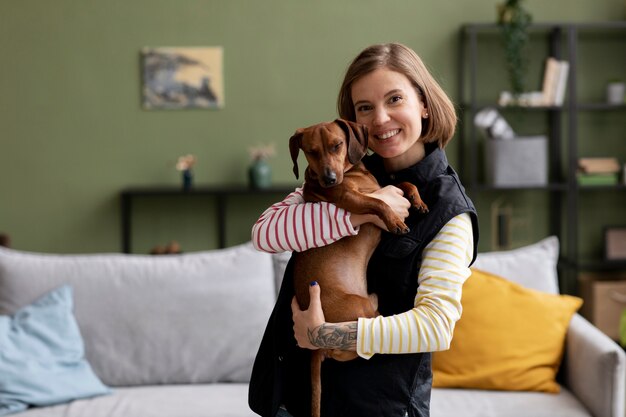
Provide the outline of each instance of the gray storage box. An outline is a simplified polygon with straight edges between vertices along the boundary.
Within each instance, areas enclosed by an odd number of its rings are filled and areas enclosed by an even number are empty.
[[[494,186],[542,186],[547,184],[547,136],[531,136],[527,137],[516,137],[510,140],[486,140],[486,173],[487,183]]]

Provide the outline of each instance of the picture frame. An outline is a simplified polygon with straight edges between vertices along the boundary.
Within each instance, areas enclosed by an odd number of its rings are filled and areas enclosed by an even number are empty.
[[[615,261],[626,261],[626,225],[624,226],[607,226],[604,231],[605,253],[605,259]]]
[[[141,50],[142,82],[142,104],[144,109],[222,109],[224,105],[223,54],[223,47],[146,47]]]

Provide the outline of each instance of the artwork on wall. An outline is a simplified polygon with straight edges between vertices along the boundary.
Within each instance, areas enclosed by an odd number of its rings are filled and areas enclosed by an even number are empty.
[[[147,109],[188,109],[192,108],[209,109],[219,109],[224,107],[223,49],[219,47],[160,47],[158,48],[143,48],[141,52],[143,75],[143,107]]]

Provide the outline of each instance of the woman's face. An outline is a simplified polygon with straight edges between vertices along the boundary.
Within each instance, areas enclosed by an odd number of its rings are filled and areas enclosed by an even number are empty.
[[[422,118],[428,117],[427,111],[418,95],[416,90],[405,75],[382,67],[360,78],[353,83],[351,91],[351,97],[355,107],[356,122],[366,125],[369,131],[369,147],[383,158],[388,169],[395,170],[406,168],[416,163],[424,157],[424,145],[419,140],[422,130]]]

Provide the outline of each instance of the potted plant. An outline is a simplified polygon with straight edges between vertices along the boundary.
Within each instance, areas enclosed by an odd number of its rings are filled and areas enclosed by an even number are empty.
[[[528,63],[527,50],[527,46],[529,38],[528,29],[532,21],[532,16],[521,6],[522,0],[506,0],[504,3],[498,4],[498,23],[501,28],[503,39],[506,65],[513,95],[516,97],[525,91],[526,72]]]

